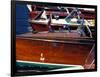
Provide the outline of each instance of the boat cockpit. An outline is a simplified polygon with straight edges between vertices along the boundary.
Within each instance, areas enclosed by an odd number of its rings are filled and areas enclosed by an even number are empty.
[[[92,36],[93,38],[92,33],[89,27],[91,26],[95,26],[93,25],[91,25],[86,18],[83,17],[85,17],[82,13],[80,9],[76,8],[73,8],[72,10],[72,7],[70,12],[69,9],[70,8],[67,8],[63,7],[65,8],[59,7],[58,6],[59,12],[57,13],[58,12],[53,12],[47,11],[47,8],[45,8],[37,15],[32,19],[29,19],[29,22],[33,24],[32,26],[34,26],[31,28],[34,28],[33,34],[35,30],[36,30],[35,25],[37,26],[41,26],[39,27],[43,26],[43,28],[48,28],[45,30],[48,30],[48,32],[53,32],[51,33],[56,32],[66,32],[73,33],[73,32],[77,33],[81,36],[86,36],[92,38]],[[42,31],[44,30],[39,30]],[[38,30],[37,31],[38,33]]]

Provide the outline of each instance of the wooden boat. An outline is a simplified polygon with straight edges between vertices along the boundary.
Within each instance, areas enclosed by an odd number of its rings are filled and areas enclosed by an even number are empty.
[[[30,61],[39,62],[50,63],[65,64],[80,65],[84,66],[85,65],[85,61],[87,57],[93,46],[94,42],[94,40],[90,38],[86,37],[81,37],[78,35],[74,33],[75,34],[71,33],[72,34],[68,33],[69,34],[63,33],[38,33],[36,34],[29,33],[25,34],[19,35],[16,37],[16,58],[17,60]],[[71,36],[74,35],[73,37]]]
[[[74,18],[71,18],[71,22],[67,22],[66,19],[67,16],[70,16],[71,17],[70,13],[71,14],[70,12],[69,14],[65,11],[59,11],[57,8],[56,11],[54,11],[55,9],[48,8],[50,9],[46,9],[41,11],[36,11],[37,9],[32,11],[30,14],[31,14],[30,17],[29,23],[30,21],[32,28],[32,29],[38,31],[36,32],[43,31],[47,31],[51,28],[55,30],[63,29],[63,26],[67,24],[68,26],[69,24],[71,28],[76,29],[80,24],[77,23],[77,19],[78,20],[74,15]],[[85,21],[84,25],[89,25],[90,28],[91,26],[92,30],[95,25],[94,21],[95,23],[95,11],[85,11],[82,9],[79,10],[82,11],[82,15],[81,13],[80,16],[81,18],[83,14],[84,16],[84,21],[85,19],[84,23]],[[56,15],[59,16],[59,19],[56,19],[55,17]],[[77,13],[75,10],[75,15]],[[89,13],[91,15],[88,15]],[[72,10],[71,8],[69,9]],[[70,11],[72,12],[74,11]],[[86,13],[87,15],[85,15]],[[51,16],[51,20],[50,18]],[[73,14],[72,15],[73,17]],[[91,23],[88,23],[89,22]]]
[[[75,23],[76,21],[74,23],[70,22],[67,22],[63,19],[58,19],[60,20],[54,19],[52,17],[50,13],[49,18],[50,19],[39,18],[44,12],[42,11],[36,18],[29,21],[32,25],[33,30],[34,28],[39,32],[35,34],[31,33],[29,33],[18,35],[16,35],[16,59],[18,63],[19,61],[18,65],[20,65],[20,62],[24,67],[23,62],[27,67],[27,63],[29,63],[28,70],[30,66],[31,68],[32,66],[33,68],[32,63],[34,65],[33,61],[39,63],[36,65],[41,65],[42,62],[45,66],[45,63],[50,63],[49,67],[50,65],[55,64],[59,64],[68,66],[68,65],[72,66],[74,65],[75,67],[78,66],[76,70],[80,69],[95,69],[95,54],[91,54],[93,55],[89,57],[89,56],[91,53],[89,52],[95,52],[95,46],[94,48],[95,40],[94,41],[93,36],[91,30],[89,28],[87,20],[83,20],[86,22],[82,25],[87,25],[84,27],[86,27],[89,33],[89,35],[88,36],[85,31],[85,34],[85,35],[78,33],[78,30],[76,29],[72,29],[70,33],[68,30],[67,30],[63,32],[51,32],[49,31],[50,27],[55,27],[60,28],[64,26],[62,25],[69,25],[77,27],[81,25],[79,23]],[[91,59],[91,62],[88,63],[88,59],[90,61]],[[19,70],[22,69],[21,66],[20,69],[18,68]],[[40,70],[40,69],[36,71],[39,72]],[[56,68],[55,66],[51,68],[55,68]],[[44,67],[49,69],[51,69],[47,67],[46,67]],[[35,72],[36,70],[35,71],[31,69],[31,70]],[[71,69],[74,70],[74,69],[75,68]],[[30,64],[31,62],[32,64]],[[80,67],[81,65],[81,68]]]

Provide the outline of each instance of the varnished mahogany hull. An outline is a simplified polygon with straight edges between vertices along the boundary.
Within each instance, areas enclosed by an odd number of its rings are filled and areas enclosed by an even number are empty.
[[[83,65],[85,64],[85,61],[92,47],[92,43],[91,45],[86,44],[82,44],[66,43],[55,42],[45,41],[39,40],[25,39],[21,37],[22,38],[16,38],[16,60],[30,61],[41,62],[52,63],[65,64]],[[41,59],[41,58],[45,58],[44,59],[42,62]],[[41,56],[42,53],[42,57]]]

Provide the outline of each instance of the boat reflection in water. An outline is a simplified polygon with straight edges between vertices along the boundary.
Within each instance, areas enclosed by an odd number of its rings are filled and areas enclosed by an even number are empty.
[[[27,34],[16,35],[16,61],[17,71],[22,72],[35,72],[33,73],[40,72],[48,72],[52,71],[67,70],[65,71],[72,70],[95,69],[95,53],[94,55],[95,49],[95,41],[93,36],[93,32],[91,31],[90,26],[91,26],[88,21],[89,17],[84,17],[82,13],[81,12],[80,14],[81,10],[75,8],[70,10],[73,10],[66,15],[66,18],[64,14],[63,18],[60,18],[60,15],[56,16],[53,13],[46,11],[44,8],[39,14],[35,15],[33,13],[33,18],[31,17],[32,18],[28,21],[32,24],[33,32],[25,33]],[[45,12],[48,12],[48,18],[46,19],[45,20],[46,16],[43,16],[47,13]],[[37,12],[33,10],[32,12]],[[92,25],[93,27],[95,26],[93,25]]]

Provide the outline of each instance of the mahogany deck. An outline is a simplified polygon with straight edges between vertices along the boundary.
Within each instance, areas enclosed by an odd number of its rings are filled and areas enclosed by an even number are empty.
[[[46,31],[39,32],[35,34],[31,33],[31,32],[23,34],[17,35],[15,36],[22,37],[27,37],[36,38],[40,38],[53,39],[53,40],[56,39],[62,40],[60,39],[65,40],[72,39],[70,40],[74,39],[72,40],[77,39],[84,39],[82,40],[87,39],[92,39],[86,36],[80,36],[80,35],[77,31],[73,30],[70,31],[72,32],[65,31],[67,32],[52,32],[54,33]]]

